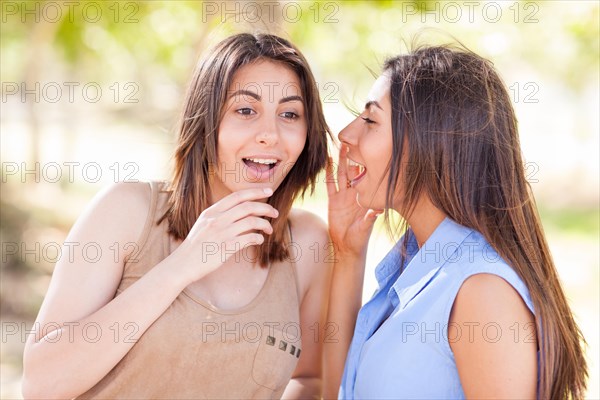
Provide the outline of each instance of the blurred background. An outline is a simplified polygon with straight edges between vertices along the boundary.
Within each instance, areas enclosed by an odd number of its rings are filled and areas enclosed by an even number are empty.
[[[188,80],[200,53],[230,33],[245,31],[265,31],[285,36],[298,45],[310,62],[317,79],[327,119],[335,135],[353,118],[346,105],[361,108],[373,79],[369,69],[378,72],[385,57],[403,52],[418,32],[420,43],[439,44],[456,40],[493,61],[506,83],[517,113],[527,176],[533,189],[559,273],[571,305],[588,342],[587,352],[590,369],[588,399],[599,399],[599,219],[599,3],[595,1],[499,1],[495,2],[385,1],[267,1],[245,2],[157,1],[2,1],[1,8],[0,78],[1,82],[1,240],[2,246],[0,307],[2,327],[0,393],[2,398],[19,398],[23,344],[47,289],[54,264],[61,255],[61,245],[74,221],[97,192],[116,181],[169,179],[176,124]],[[376,287],[372,270],[394,241],[378,225],[370,242],[365,301]],[[315,194],[297,203],[326,218],[326,195],[322,178]]]

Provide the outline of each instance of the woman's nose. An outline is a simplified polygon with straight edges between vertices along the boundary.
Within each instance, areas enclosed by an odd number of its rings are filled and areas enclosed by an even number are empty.
[[[257,132],[256,139],[257,143],[269,146],[272,146],[278,143],[279,137],[277,130],[276,124],[271,122],[265,122],[258,133]]]
[[[357,118],[340,131],[338,135],[338,139],[343,143],[349,145],[356,145],[358,135],[356,121],[357,123],[358,118]]]

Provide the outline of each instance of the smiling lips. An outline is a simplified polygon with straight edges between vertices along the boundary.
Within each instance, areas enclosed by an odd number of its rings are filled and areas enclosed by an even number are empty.
[[[255,181],[265,180],[271,176],[275,167],[281,162],[278,159],[269,157],[250,157],[242,159],[244,163],[248,168],[249,175],[248,177]]]
[[[348,158],[348,167],[357,167],[359,172],[358,175],[351,179],[350,183],[352,187],[354,187],[363,179],[366,174],[367,170],[365,166],[356,162],[355,161]]]

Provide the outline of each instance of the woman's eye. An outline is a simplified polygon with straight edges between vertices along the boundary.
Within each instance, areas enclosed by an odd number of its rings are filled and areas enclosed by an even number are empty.
[[[236,110],[237,113],[245,116],[249,116],[255,114],[254,110],[253,110],[250,108],[241,108]]]
[[[299,118],[299,115],[294,112],[284,112],[281,114],[279,114],[283,117],[287,119],[295,119]]]
[[[360,118],[364,120],[366,124],[373,124],[376,122],[367,117],[362,117]]]

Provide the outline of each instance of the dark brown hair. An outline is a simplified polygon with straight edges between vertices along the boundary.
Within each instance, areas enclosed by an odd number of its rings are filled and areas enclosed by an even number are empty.
[[[436,207],[457,223],[480,232],[496,251],[520,276],[528,288],[534,305],[538,344],[540,353],[538,399],[582,398],[585,394],[587,369],[583,348],[585,341],[575,321],[562,289],[544,234],[530,186],[526,180],[515,115],[506,87],[490,62],[465,49],[441,46],[418,48],[405,55],[395,57],[385,61],[384,68],[391,80],[392,125],[393,147],[387,186],[387,208],[391,207],[401,185],[401,215],[408,216],[421,196],[426,195]],[[400,160],[403,153],[407,159]]]
[[[235,73],[243,66],[263,60],[275,61],[292,70],[297,76],[300,82],[308,130],[305,146],[298,159],[274,194],[269,198],[268,203],[279,211],[279,218],[272,220],[273,232],[259,248],[258,261],[263,268],[271,261],[281,261],[290,255],[284,241],[287,217],[295,198],[304,194],[308,188],[313,192],[317,174],[324,168],[327,158],[327,136],[330,132],[323,114],[317,86],[307,61],[298,49],[288,41],[275,35],[242,33],[231,36],[217,44],[207,56],[199,62],[194,72],[187,94],[179,130],[177,147],[175,151],[175,167],[169,189],[168,208],[159,222],[167,217],[169,225],[169,233],[178,239],[185,239],[201,212],[209,206],[210,196],[209,179],[217,162],[218,129],[229,88]]]

